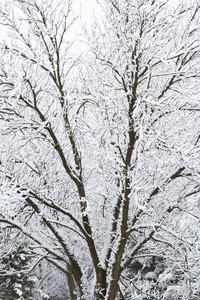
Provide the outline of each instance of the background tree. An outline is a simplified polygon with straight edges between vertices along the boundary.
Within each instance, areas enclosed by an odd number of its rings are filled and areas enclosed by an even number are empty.
[[[93,28],[89,38],[90,50],[82,59],[82,64],[77,65],[78,61],[70,58],[70,44],[67,37],[73,18],[71,12],[71,2],[17,0],[9,3],[1,13],[1,20],[11,32],[12,42],[1,45],[1,103],[0,112],[2,129],[1,188],[1,223],[21,232],[38,246],[33,249],[38,257],[51,263],[66,275],[72,299],[135,299],[166,299],[173,296],[182,299],[194,299],[198,297],[199,267],[199,212],[198,203],[199,181],[199,106],[199,71],[197,67],[199,62],[199,2],[194,0],[189,2],[155,1],[105,1],[102,5],[104,24]],[[168,280],[176,274],[177,280]],[[12,10],[19,8],[17,15]]]
[[[16,251],[15,250],[8,254],[2,257],[0,262],[1,266],[0,273],[0,289],[1,287],[0,295],[1,299],[5,300],[8,299],[33,299],[34,292],[34,288],[36,283],[37,278],[32,275],[28,273],[28,267],[32,258],[31,253],[27,251],[27,245],[23,245],[18,247]]]

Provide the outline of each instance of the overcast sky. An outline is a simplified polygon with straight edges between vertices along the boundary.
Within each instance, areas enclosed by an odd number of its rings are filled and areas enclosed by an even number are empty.
[[[99,7],[99,6],[96,0],[73,0],[73,6],[75,10],[76,13],[80,15],[83,20],[84,21],[88,23],[92,18],[95,14],[97,17],[100,12]]]

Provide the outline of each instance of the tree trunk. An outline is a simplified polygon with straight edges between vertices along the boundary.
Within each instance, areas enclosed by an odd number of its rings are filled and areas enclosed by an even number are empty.
[[[105,270],[101,268],[100,267],[97,273],[97,283],[95,289],[95,299],[98,300],[105,300],[106,292],[106,270]]]
[[[72,273],[68,273],[67,275],[68,285],[70,293],[70,299],[73,300],[77,300],[78,298],[77,294],[76,287]]]

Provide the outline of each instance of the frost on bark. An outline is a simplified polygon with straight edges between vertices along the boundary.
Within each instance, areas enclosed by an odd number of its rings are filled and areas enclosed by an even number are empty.
[[[199,268],[199,207],[198,203],[199,183],[199,68],[199,40],[200,36],[199,15],[200,5],[198,1],[138,1],[118,0],[101,2],[102,24],[95,25],[87,36],[88,52],[77,58],[73,57],[73,47],[67,38],[73,25],[72,1],[36,1],[12,0],[1,9],[1,21],[9,31],[11,39],[1,44],[0,91],[1,159],[0,164],[1,180],[0,221],[3,233],[8,228],[23,234],[29,239],[38,261],[45,259],[65,274],[68,282],[71,299],[165,299],[171,295],[185,299],[194,299],[198,296]],[[179,279],[172,281],[173,274]]]

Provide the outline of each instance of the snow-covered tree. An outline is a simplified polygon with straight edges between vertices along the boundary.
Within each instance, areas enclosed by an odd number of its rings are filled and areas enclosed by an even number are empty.
[[[1,8],[1,22],[6,26],[11,38],[1,45],[0,76],[1,89],[0,100],[1,146],[1,215],[2,233],[8,227],[23,234],[30,239],[38,261],[45,259],[61,271],[67,278],[71,299],[199,299],[199,201],[199,115],[199,46],[200,31],[199,18],[200,4],[198,0],[184,1],[156,0],[106,0],[101,2],[102,24],[95,23],[85,39],[89,51],[80,58],[72,58],[72,45],[67,37],[72,35],[73,17],[70,1],[37,1],[15,0]]]
[[[37,279],[33,274],[29,274],[27,267],[28,267],[31,260],[32,259],[30,250],[28,253],[26,245],[20,245],[16,250],[12,251],[6,255],[2,256],[0,262],[0,296],[2,300],[11,299],[21,299],[19,300],[28,299],[33,299],[34,289]]]

